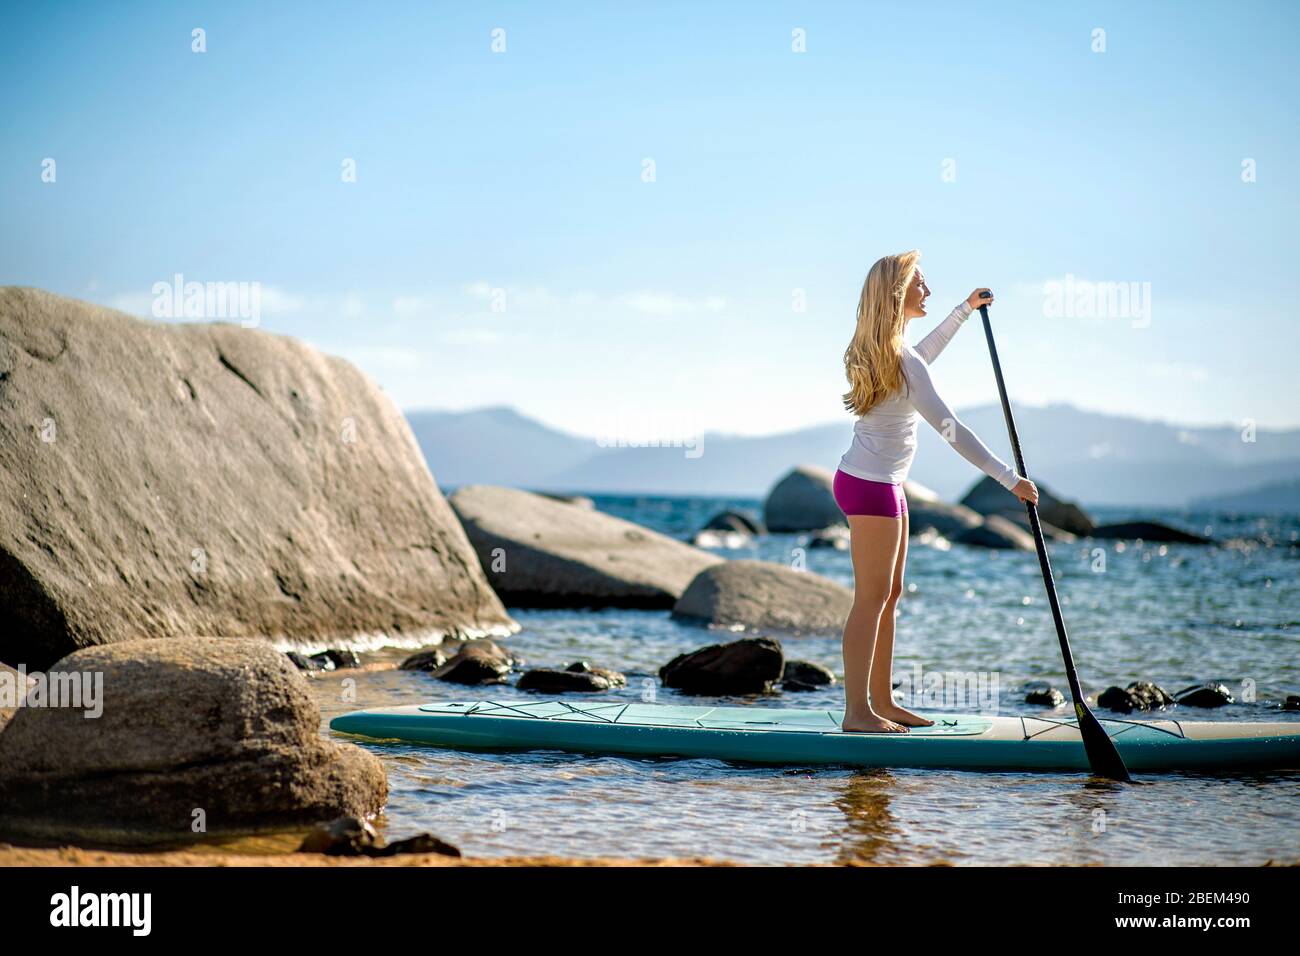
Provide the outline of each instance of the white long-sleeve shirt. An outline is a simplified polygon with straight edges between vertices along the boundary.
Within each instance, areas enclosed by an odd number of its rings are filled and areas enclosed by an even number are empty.
[[[970,429],[961,422],[935,389],[928,367],[940,354],[972,311],[970,304],[964,301],[916,346],[903,345],[901,357],[906,386],[875,406],[855,422],[852,444],[841,460],[840,469],[852,476],[872,481],[900,483],[906,479],[916,452],[918,417],[923,418],[965,458],[1008,490],[1014,489],[1019,479],[1014,470],[988,449]]]

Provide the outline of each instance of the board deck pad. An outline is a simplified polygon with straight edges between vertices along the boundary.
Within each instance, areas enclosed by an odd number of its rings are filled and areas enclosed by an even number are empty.
[[[1077,724],[1072,715],[1013,716],[929,713],[935,724],[906,734],[845,732],[839,727],[843,712],[769,707],[693,706],[574,698],[435,702],[358,711],[334,718],[329,724],[334,731],[368,738],[467,751],[528,750],[654,758],[694,758],[779,765],[834,765],[901,768],[942,768],[996,772],[1023,771],[1088,771],[1089,765]],[[1132,772],[1196,772],[1257,769],[1300,770],[1300,721],[1243,723],[1156,718],[1151,720],[1099,719]]]
[[[424,704],[419,707],[422,712],[439,714],[622,724],[627,725],[745,731],[778,731],[798,733],[841,733],[842,715],[826,710],[767,709],[727,707],[702,707],[625,703],[572,704],[565,701],[549,701],[514,703],[481,701]],[[939,716],[933,726],[913,728],[912,734],[953,736],[985,733],[992,724],[987,718],[969,715]]]

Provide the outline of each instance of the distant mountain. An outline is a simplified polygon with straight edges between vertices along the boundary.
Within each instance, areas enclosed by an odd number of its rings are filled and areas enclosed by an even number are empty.
[[[811,463],[833,469],[851,441],[852,420],[768,436],[752,437],[705,433],[697,456],[683,448],[604,448],[591,439],[552,429],[509,408],[490,408],[467,412],[409,412],[408,417],[434,475],[444,487],[479,482],[563,492],[691,494],[760,497],[794,464]],[[1083,410],[1067,405],[1016,408],[1017,425],[1031,475],[1062,495],[1093,505],[1185,506],[1191,499],[1246,491],[1300,477],[1300,430],[1258,431],[1250,442],[1234,427],[1190,428]],[[956,501],[981,475],[923,423],[912,478]],[[1011,461],[1000,405],[963,410],[960,417],[998,454]]]
[[[1196,499],[1191,502],[1191,507],[1198,510],[1232,512],[1239,514],[1257,514],[1300,513],[1300,478],[1267,485],[1248,491],[1225,495]]]
[[[474,483],[487,483],[537,489],[539,480],[574,467],[599,450],[595,440],[555,430],[508,407],[489,407],[465,412],[418,410],[405,413],[431,471],[442,488]]]

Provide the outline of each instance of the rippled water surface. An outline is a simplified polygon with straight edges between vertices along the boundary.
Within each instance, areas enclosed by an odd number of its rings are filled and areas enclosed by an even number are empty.
[[[701,856],[764,864],[860,861],[881,863],[1248,864],[1300,861],[1300,773],[1146,776],[1135,786],[1116,786],[1079,775],[737,766],[709,760],[653,760],[557,753],[467,753],[394,744],[362,744],[383,757],[391,785],[385,825],[390,840],[428,829],[472,855]],[[1083,541],[1053,546],[1053,562],[1081,678],[1088,693],[1146,678],[1172,691],[1210,679],[1227,685],[1240,702],[1213,712],[1176,707],[1170,716],[1207,720],[1300,720],[1300,714],[1279,710],[1284,695],[1300,693],[1296,635],[1300,612],[1300,518],[1247,519],[1144,512],[1140,517],[1164,520],[1232,543],[1224,548]],[[1043,678],[1066,689],[1058,649],[1034,555],[913,542],[906,597],[901,603],[895,672],[984,672],[995,682],[1000,713],[1052,713],[1023,703],[1023,682]],[[627,690],[583,699],[639,700],[671,656],[729,636],[672,621],[666,611],[514,611],[523,630],[507,643],[532,666],[561,666],[580,658],[627,674]],[[325,719],[353,709],[437,700],[539,699],[508,687],[472,688],[445,685],[421,673],[384,670],[323,676],[314,682]],[[757,507],[759,503],[710,499],[599,499],[600,508],[685,539],[720,507]],[[848,554],[804,547],[799,535],[774,535],[730,556],[783,562],[805,559],[808,568],[852,586]],[[655,687],[659,702],[840,709],[841,687],[744,699],[688,698]],[[819,662],[842,674],[838,635],[783,639],[787,657]],[[400,660],[409,650],[369,654],[370,661]],[[1098,520],[1122,520],[1133,515],[1098,509]],[[345,699],[343,677],[354,677],[356,700]]]

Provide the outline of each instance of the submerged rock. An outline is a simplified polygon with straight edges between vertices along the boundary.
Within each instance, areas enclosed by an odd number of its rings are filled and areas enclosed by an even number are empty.
[[[115,311],[33,289],[0,287],[0,570],[6,585],[0,613],[0,660],[38,670],[80,648],[125,640],[202,635],[312,642],[359,633],[506,632],[515,627],[478,566],[463,532],[430,474],[405,419],[378,386],[350,364],[289,338],[231,324],[146,322]]]
[[[847,522],[836,502],[832,491],[834,475],[832,471],[816,466],[804,465],[795,468],[779,481],[769,493],[764,505],[764,523],[770,532],[789,532],[812,531]]]
[[[516,684],[517,689],[544,693],[593,692],[607,691],[615,687],[626,686],[626,676],[610,669],[594,667],[585,661],[577,661],[562,670],[537,668],[525,672]]]
[[[1300,695],[1288,695],[1285,700],[1282,706],[1282,710],[1293,711],[1300,710]]]
[[[781,678],[781,689],[788,691],[808,691],[835,684],[837,679],[831,670],[819,664],[805,661],[789,661],[785,662]]]
[[[1207,683],[1179,691],[1175,696],[1177,703],[1181,706],[1191,706],[1205,708],[1215,708],[1235,703],[1235,700],[1227,687],[1222,684]]]
[[[769,693],[774,682],[780,679],[784,669],[783,652],[780,643],[769,638],[748,638],[725,644],[711,645],[677,656],[659,670],[659,675],[665,687],[677,689],[689,694],[715,696]]]
[[[1093,528],[1090,537],[1102,539],[1138,540],[1163,543],[1212,544],[1214,539],[1190,533],[1174,527],[1151,521],[1136,521],[1101,525]]]
[[[778,630],[791,633],[832,632],[842,629],[853,600],[853,592],[837,583],[810,572],[801,572],[770,562],[735,560],[701,571],[673,608],[672,616],[719,626]]]
[[[96,676],[101,715],[87,717],[85,707],[23,707],[0,735],[0,834],[31,839],[122,844],[187,842],[202,835],[290,827],[349,815],[362,817],[381,810],[388,790],[380,759],[361,748],[321,737],[319,711],[306,680],[282,654],[263,641],[222,638],[177,638],[117,643],[79,651],[58,662],[49,672]]]
[[[603,513],[576,508],[520,490],[488,486],[469,486],[458,489],[450,500],[493,586],[508,605],[524,607],[605,607],[670,608],[697,572],[724,559],[632,523]]]

